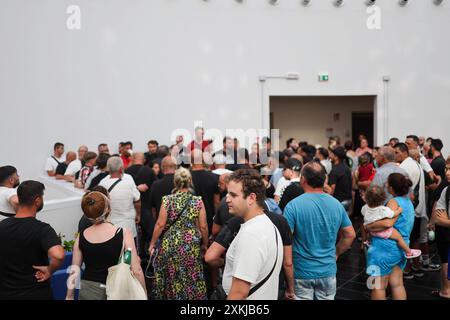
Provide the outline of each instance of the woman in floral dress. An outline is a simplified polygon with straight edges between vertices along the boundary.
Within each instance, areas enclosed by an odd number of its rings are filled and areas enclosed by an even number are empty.
[[[172,194],[163,197],[162,204],[149,249],[151,256],[159,238],[161,242],[155,261],[155,284],[153,290],[155,299],[174,300],[206,300],[206,286],[203,267],[203,256],[208,244],[208,230],[205,209],[200,196],[193,196],[191,172],[183,168],[176,170],[174,178],[175,189]]]

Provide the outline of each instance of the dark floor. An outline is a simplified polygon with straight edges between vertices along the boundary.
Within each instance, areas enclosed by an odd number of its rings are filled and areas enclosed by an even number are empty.
[[[365,255],[359,250],[360,243],[356,239],[351,249],[339,258],[338,264],[337,283],[337,289],[336,300],[370,300],[370,292],[366,285],[367,277],[365,270]],[[431,291],[439,287],[440,270],[436,272],[424,272],[425,276],[419,279],[415,278],[411,280],[404,280],[408,300],[440,300],[431,295]],[[431,259],[433,263],[439,263],[439,259],[435,252],[434,247],[431,245]]]

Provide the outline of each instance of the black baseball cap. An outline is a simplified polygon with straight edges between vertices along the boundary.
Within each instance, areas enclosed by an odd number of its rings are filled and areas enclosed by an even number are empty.
[[[339,146],[335,148],[332,151],[336,157],[337,157],[342,160],[346,159],[347,155],[345,154],[347,153],[344,147]]]
[[[301,172],[302,167],[302,163],[300,160],[293,158],[289,158],[285,163],[285,169],[290,169],[297,172]]]

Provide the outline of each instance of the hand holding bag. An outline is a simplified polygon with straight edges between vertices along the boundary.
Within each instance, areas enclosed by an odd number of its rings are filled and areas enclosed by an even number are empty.
[[[122,249],[118,264],[109,268],[106,283],[106,290],[107,300],[148,300],[147,295],[144,289],[141,284],[133,274],[131,271],[131,266],[124,262],[124,245]]]

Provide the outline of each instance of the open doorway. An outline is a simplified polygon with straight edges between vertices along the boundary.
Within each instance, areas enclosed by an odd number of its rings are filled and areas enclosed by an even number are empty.
[[[367,138],[369,145],[372,149],[374,145],[374,116],[373,112],[352,112],[352,141],[358,141],[359,135],[363,135]]]
[[[368,139],[369,144],[373,147],[375,134],[374,129],[374,116],[376,96],[370,95],[365,96],[274,96],[270,97],[270,123],[271,129],[280,129],[280,147],[284,147],[285,141],[292,137],[300,141],[306,141],[311,144],[315,145],[328,146],[328,139],[332,136],[339,136],[342,145],[346,140],[352,140],[356,142],[358,134],[364,134]]]

